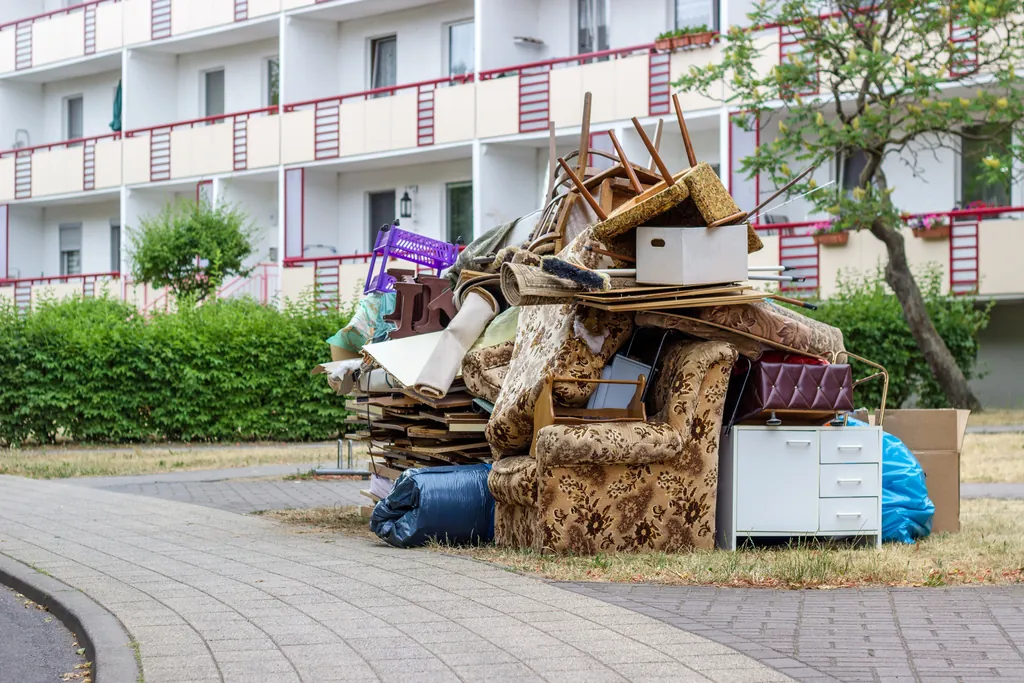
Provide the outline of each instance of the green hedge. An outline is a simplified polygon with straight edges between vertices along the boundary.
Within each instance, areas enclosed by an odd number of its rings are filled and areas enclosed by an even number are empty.
[[[44,303],[27,316],[19,316],[10,308],[0,310],[0,441],[15,445],[26,441],[53,442],[58,436],[82,442],[293,440],[326,439],[342,432],[343,401],[332,393],[322,377],[310,377],[311,367],[329,359],[329,346],[323,341],[345,323],[346,315],[316,315],[308,305],[283,311],[242,300],[215,301],[193,309],[146,318],[128,304],[103,298]]]
[[[934,379],[910,332],[899,301],[885,284],[880,271],[869,277],[847,277],[840,274],[838,293],[830,299],[819,303],[819,311],[800,311],[843,330],[846,348],[885,367],[891,377],[887,407],[898,408],[912,398],[919,407],[936,408],[949,406],[944,394]],[[980,332],[988,324],[989,306],[980,306],[970,297],[943,295],[941,291],[942,275],[939,270],[930,269],[916,276],[932,320],[960,367],[969,379],[980,375],[976,366]],[[882,384],[879,380],[862,386],[854,396],[858,406],[878,407]],[[872,372],[867,366],[853,362],[855,377],[863,377]]]

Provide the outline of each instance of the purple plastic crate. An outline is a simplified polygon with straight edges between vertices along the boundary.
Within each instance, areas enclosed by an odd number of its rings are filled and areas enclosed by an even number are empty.
[[[393,225],[382,229],[378,232],[364,289],[364,294],[375,292],[394,292],[395,278],[385,272],[390,258],[397,258],[434,269],[436,275],[440,275],[441,271],[455,263],[459,250],[457,245],[434,239],[399,229],[397,220]]]

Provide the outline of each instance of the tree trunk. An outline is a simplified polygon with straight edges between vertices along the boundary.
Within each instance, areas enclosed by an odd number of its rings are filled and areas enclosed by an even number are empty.
[[[981,411],[981,405],[971,390],[963,373],[930,318],[921,292],[911,272],[906,255],[904,239],[898,228],[889,227],[879,220],[871,225],[871,233],[885,244],[889,256],[885,271],[886,282],[892,288],[903,308],[904,316],[921,352],[939,385],[945,394],[952,407]]]

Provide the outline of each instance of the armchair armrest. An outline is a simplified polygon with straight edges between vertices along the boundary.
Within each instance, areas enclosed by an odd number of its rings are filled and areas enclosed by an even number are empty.
[[[657,412],[654,419],[670,424],[681,434],[688,437],[694,428],[694,419],[698,414],[700,403],[723,406],[728,384],[729,374],[738,355],[735,348],[726,342],[710,342],[678,343],[664,354],[662,368],[655,384],[654,403]]]
[[[597,422],[586,424],[555,424],[543,428],[537,433],[534,448],[538,465],[542,470],[545,466],[624,465],[640,465],[669,461],[679,456],[683,447],[683,435],[671,425],[663,422]]]

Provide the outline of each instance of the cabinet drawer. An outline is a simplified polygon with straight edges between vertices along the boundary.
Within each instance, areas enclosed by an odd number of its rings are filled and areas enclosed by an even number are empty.
[[[877,463],[881,461],[879,430],[875,428],[854,428],[823,429],[820,434],[820,463],[846,463],[869,462]]]
[[[819,495],[823,498],[833,498],[863,496],[880,496],[879,465],[874,463],[859,463],[857,464],[824,464],[819,467]]]
[[[863,498],[824,498],[819,501],[819,531],[829,531],[871,532],[879,530],[879,499],[875,497]]]

